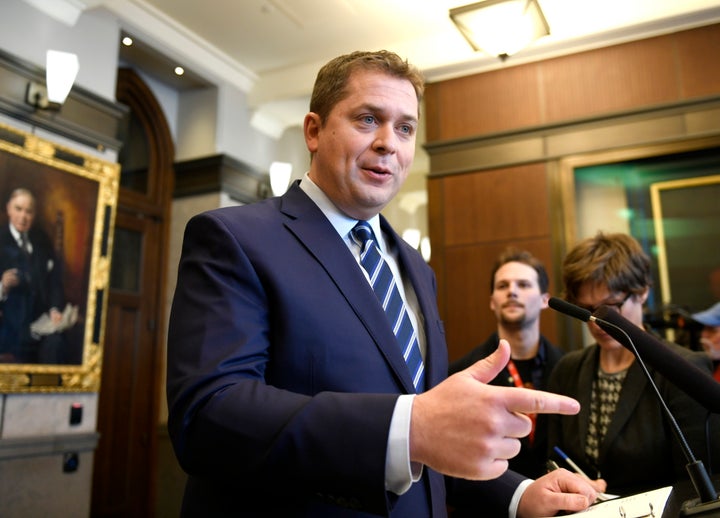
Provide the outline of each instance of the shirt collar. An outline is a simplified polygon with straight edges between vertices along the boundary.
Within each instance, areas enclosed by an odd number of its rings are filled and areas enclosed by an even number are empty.
[[[343,239],[349,239],[349,233],[359,220],[349,217],[337,208],[337,207],[330,199],[310,178],[307,171],[300,182],[300,187],[311,200],[316,204]],[[367,221],[371,226],[379,243],[381,250],[385,251],[385,244],[380,227],[379,215],[376,215]]]
[[[9,224],[9,227],[11,234],[19,244],[21,237],[21,233],[11,224]]]

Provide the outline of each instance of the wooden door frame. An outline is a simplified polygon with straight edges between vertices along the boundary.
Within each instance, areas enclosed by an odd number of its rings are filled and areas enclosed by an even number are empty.
[[[154,314],[142,315],[146,325],[154,325],[154,339],[151,353],[154,369],[151,386],[147,388],[149,411],[153,417],[146,433],[148,457],[146,465],[135,467],[149,472],[148,479],[152,482],[147,490],[147,502],[133,502],[142,515],[153,516],[157,487],[157,459],[158,441],[157,432],[160,407],[161,387],[165,358],[164,302],[169,242],[170,217],[174,184],[173,164],[174,146],[165,116],[154,95],[138,74],[131,69],[118,69],[116,96],[118,102],[125,104],[144,127],[149,154],[147,190],[143,193],[120,187],[118,201],[118,212],[124,211],[151,219],[159,224],[159,254],[147,259],[155,261],[151,268],[157,272],[155,276],[155,288]],[[101,499],[108,489],[93,486],[93,508],[103,509],[103,503],[95,501],[96,496]],[[112,369],[112,365],[103,365],[103,372]],[[102,455],[102,449],[98,448],[96,455]],[[102,381],[99,401],[102,401]],[[108,478],[98,477],[103,480],[112,480]],[[99,430],[102,442],[102,429]],[[123,426],[123,422],[116,425]]]

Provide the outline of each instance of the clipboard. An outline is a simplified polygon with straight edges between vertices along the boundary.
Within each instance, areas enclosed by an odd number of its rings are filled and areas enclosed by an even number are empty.
[[[669,497],[673,490],[672,486],[669,486],[657,489],[624,497],[603,501],[592,505],[585,510],[577,513],[569,514],[564,516],[587,518],[661,518]]]

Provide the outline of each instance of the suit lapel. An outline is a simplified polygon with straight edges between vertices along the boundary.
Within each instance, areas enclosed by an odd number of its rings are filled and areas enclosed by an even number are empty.
[[[348,247],[322,212],[295,183],[282,198],[281,211],[291,218],[284,225],[296,236],[327,273],[331,281],[343,295],[368,332],[380,352],[392,368],[405,391],[409,393],[415,392],[410,374],[389,322],[373,291]]]

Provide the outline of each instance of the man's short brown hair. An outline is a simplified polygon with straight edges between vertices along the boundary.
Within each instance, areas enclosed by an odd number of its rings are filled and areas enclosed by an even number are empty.
[[[516,262],[524,264],[531,267],[536,271],[539,288],[541,293],[548,293],[549,287],[549,280],[547,272],[541,261],[534,256],[528,251],[510,247],[503,251],[497,259],[493,268],[491,276],[491,294],[494,290],[495,282],[495,276],[498,270],[505,264],[512,262]]]
[[[392,52],[383,50],[374,52],[358,51],[337,57],[326,64],[318,71],[310,102],[310,111],[318,114],[323,125],[329,114],[336,104],[347,96],[346,85],[352,73],[358,70],[377,71],[402,79],[406,79],[413,85],[419,105],[424,92],[424,78],[418,69]]]

